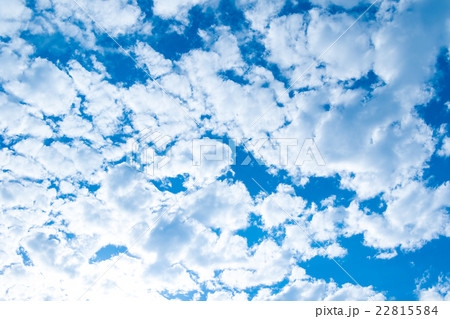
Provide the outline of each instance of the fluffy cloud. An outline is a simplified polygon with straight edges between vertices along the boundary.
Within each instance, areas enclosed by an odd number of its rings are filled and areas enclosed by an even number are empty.
[[[372,287],[361,287],[350,284],[346,284],[340,287],[335,283],[333,282],[328,283],[323,280],[317,280],[306,275],[305,270],[299,267],[294,267],[289,277],[289,284],[282,288],[280,292],[272,294],[269,289],[262,289],[259,293],[256,299],[264,300],[268,299],[275,300],[299,300],[310,301],[325,300],[329,301],[348,300],[384,300],[385,298],[382,294],[375,292]]]
[[[26,70],[20,75],[16,81],[11,81],[5,85],[8,91],[19,97],[24,101],[47,115],[59,115],[67,113],[74,102],[76,97],[76,93],[73,87],[71,78],[64,72],[59,69],[53,64],[46,59],[37,58],[30,66],[30,68]]]
[[[50,17],[50,9],[54,9],[54,15],[51,16],[56,18],[56,23],[60,24],[62,19],[76,19],[81,20],[89,30],[93,23],[98,24],[96,27],[100,28],[102,32],[106,30],[112,37],[134,31],[139,24],[142,17],[142,13],[136,1],[119,0],[109,1],[102,0],[90,1],[81,0],[73,1],[64,0],[53,3],[46,1],[39,1],[39,9],[44,10],[47,17]],[[69,28],[72,32],[76,30],[69,24]],[[66,26],[60,25],[62,27],[66,28]]]
[[[246,19],[250,21],[253,29],[257,30],[262,32],[272,18],[273,18],[278,14],[285,4],[284,1],[276,0],[278,1],[263,0],[265,1],[245,0],[238,1],[238,5],[244,12]]]
[[[267,197],[261,202],[258,210],[261,215],[264,226],[268,228],[275,227],[285,222],[286,220],[294,218],[300,215],[304,214],[304,209],[307,203],[300,197],[295,196],[293,188],[287,185],[279,185],[276,192]]]
[[[424,21],[428,18],[420,8],[428,5],[424,1],[399,6],[397,15],[379,29],[362,21],[356,25],[323,58],[323,67],[310,69],[295,86],[314,88],[296,93],[284,108],[273,108],[264,116],[268,118],[285,114],[288,122],[277,131],[267,130],[275,138],[295,138],[300,146],[305,139],[314,137],[327,166],[319,166],[314,162],[298,167],[291,163],[288,168],[289,172],[298,179],[305,175],[332,175],[338,172],[343,179],[342,186],[354,189],[361,198],[370,198],[420,174],[426,162],[434,152],[435,142],[432,137],[432,130],[412,111],[415,105],[427,103],[432,96],[423,83],[431,76],[435,59],[446,35],[439,31],[434,39],[427,36],[446,20],[441,14],[433,24]],[[335,39],[353,19],[344,14],[330,16],[314,8],[310,13],[311,21],[307,27],[301,27],[302,16],[281,17],[273,20],[272,25],[290,26],[289,20],[297,19],[300,23],[293,24],[300,30],[296,32],[279,31],[275,32],[300,37],[277,45],[270,44],[270,31],[267,37],[267,46],[273,50],[284,47],[290,54],[275,53],[280,66],[300,63],[305,55],[317,56],[333,40],[327,41],[317,34],[335,34]],[[359,78],[371,69],[381,78],[368,89],[357,88],[349,89],[336,84],[337,79]],[[418,31],[417,36],[430,46],[430,50],[414,49],[418,42],[407,36],[411,20],[423,22],[424,31]],[[272,148],[268,142],[263,148],[268,164],[276,163],[279,149]],[[352,48],[353,44],[359,47],[351,52],[361,51],[355,57],[339,50]],[[299,150],[299,146],[290,148],[290,158],[294,160]],[[439,12],[439,7],[431,5],[428,10]],[[382,10],[378,14],[384,19],[388,13]],[[258,122],[254,125],[262,129],[266,123]],[[285,74],[292,79],[296,79],[288,69]],[[419,10],[407,11],[407,7],[413,7]],[[292,48],[299,46],[295,55]],[[414,50],[418,55],[407,55]],[[417,28],[415,24],[410,26],[413,31]],[[422,65],[412,69],[410,65]],[[368,97],[366,89],[372,91]],[[401,41],[395,40],[402,34]],[[385,52],[394,52],[390,56]],[[401,56],[408,56],[406,61]],[[281,18],[287,22],[280,23]],[[320,87],[314,87],[320,82]]]
[[[419,301],[449,301],[450,299],[450,286],[449,279],[447,278],[440,278],[438,284],[429,288],[419,289],[418,290]]]
[[[158,0],[153,1],[153,10],[155,14],[160,16],[166,19],[169,18],[175,18],[179,20],[183,20],[186,19],[188,11],[194,6],[203,4],[210,0],[178,0],[170,1]]]
[[[2,0],[0,3],[2,10],[0,14],[0,36],[12,36],[26,26],[26,22],[31,18],[32,13],[30,9],[26,5],[25,0],[16,0],[12,1],[6,0]]]
[[[437,153],[439,156],[448,157],[450,156],[450,139],[449,137],[445,137],[443,140],[441,149],[439,149]]]
[[[389,196],[386,196],[387,204],[387,208],[383,215],[374,214],[368,215],[357,210],[353,204],[350,208],[350,213],[348,221],[350,232],[363,232],[364,234],[366,243],[372,246],[380,248],[392,248],[398,245],[405,249],[415,249],[421,247],[424,243],[441,235],[448,236],[450,231],[449,216],[446,209],[450,204],[449,200],[450,186],[447,182],[436,189],[429,189],[417,182],[411,182],[392,191]]]
[[[81,4],[100,26],[104,28],[114,36],[127,33],[137,26],[142,14],[140,9],[136,1],[120,0],[111,1],[99,0],[92,2],[81,1]]]
[[[134,51],[138,57],[139,62],[145,65],[151,75],[158,77],[171,71],[172,67],[172,62],[164,58],[163,55],[157,52],[147,44],[140,42],[138,42],[135,47]]]
[[[229,185],[225,182],[215,182],[204,189],[200,190],[191,196],[186,197],[188,199],[184,204],[184,215],[191,216],[204,225],[215,229],[219,228],[225,231],[233,231],[247,227],[248,213],[251,208],[251,200],[249,194],[242,183]]]

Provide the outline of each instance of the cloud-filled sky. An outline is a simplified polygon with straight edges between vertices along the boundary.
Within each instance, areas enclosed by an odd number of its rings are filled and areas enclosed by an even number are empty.
[[[450,300],[450,1],[415,0],[155,0],[0,0],[0,300],[93,300],[117,298],[155,300]]]

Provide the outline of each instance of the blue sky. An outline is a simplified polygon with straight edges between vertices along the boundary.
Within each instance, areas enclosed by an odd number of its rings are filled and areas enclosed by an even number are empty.
[[[1,300],[66,300],[107,298],[209,300],[450,300],[450,127],[449,4],[442,1],[398,0],[259,0],[68,0],[0,1],[5,10],[0,13],[0,141],[1,184],[0,253]]]

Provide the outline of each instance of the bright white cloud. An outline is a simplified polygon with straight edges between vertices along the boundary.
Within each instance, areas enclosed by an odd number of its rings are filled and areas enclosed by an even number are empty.
[[[349,215],[347,220],[349,233],[363,232],[366,244],[379,248],[393,248],[399,245],[406,250],[413,250],[422,246],[426,242],[438,237],[439,235],[448,236],[450,229],[449,216],[446,209],[450,204],[450,184],[446,183],[440,186],[436,190],[427,188],[418,182],[410,182],[391,191],[390,195],[386,197],[387,210],[381,215],[375,214],[368,215],[358,210],[356,204],[352,204],[349,208]]]
[[[2,9],[0,13],[0,36],[12,36],[26,26],[27,21],[31,18],[32,14],[31,10],[26,6],[25,0],[0,0],[0,6]]]
[[[325,300],[329,301],[348,300],[385,300],[385,297],[381,294],[374,291],[372,287],[361,287],[350,284],[346,284],[340,287],[335,283],[333,282],[328,283],[323,280],[319,280],[312,278],[306,274],[304,269],[299,267],[294,267],[289,277],[290,283],[281,289],[281,291],[275,294],[272,294],[269,289],[262,289],[259,293],[255,300],[265,300],[269,299],[274,300],[285,300],[310,301]]]
[[[443,140],[441,149],[439,149],[437,153],[439,156],[448,157],[450,156],[450,139],[449,137],[445,137]]]
[[[153,1],[153,12],[158,15],[166,19],[169,18],[175,18],[179,20],[186,20],[188,11],[194,6],[197,5],[202,5],[210,0],[176,0],[170,1],[158,0]]]
[[[67,74],[59,69],[53,64],[46,59],[37,58],[32,63],[28,69],[23,72],[16,81],[11,81],[5,85],[8,91],[14,94],[33,107],[47,115],[61,115],[69,112],[71,106],[76,100],[76,93],[73,87],[72,80]]]
[[[449,278],[445,277],[447,278],[439,278],[439,282],[435,285],[429,288],[418,289],[418,296],[420,301],[450,301],[450,285]]]
[[[274,18],[281,10],[285,4],[285,2],[280,0],[273,1],[267,0],[262,1],[248,0],[241,0],[237,2],[239,7],[243,9],[246,17],[251,23],[252,28],[262,32],[272,18]]]

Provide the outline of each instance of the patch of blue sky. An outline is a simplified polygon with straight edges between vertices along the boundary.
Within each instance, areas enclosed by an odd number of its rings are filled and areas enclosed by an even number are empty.
[[[243,146],[236,146],[236,158],[237,164],[231,166],[231,170],[227,172],[224,176],[219,177],[219,180],[227,179],[233,182],[239,181],[243,183],[252,197],[255,197],[262,192],[270,194],[276,191],[276,187],[286,178],[280,175],[272,175],[267,171],[268,167],[258,164],[254,156],[250,153],[246,152]],[[242,165],[242,163],[247,157],[248,155],[251,160],[247,165]],[[256,182],[252,179],[256,179]]]
[[[415,292],[418,281],[425,279],[426,283],[422,288],[434,285],[438,282],[439,276],[450,276],[450,256],[447,252],[450,244],[450,238],[442,237],[429,242],[419,249],[414,251],[404,251],[396,248],[398,255],[390,259],[378,259],[373,257],[379,253],[379,250],[363,245],[363,235],[357,235],[347,238],[339,238],[338,242],[349,251],[344,257],[334,259],[362,286],[372,285],[376,291],[382,291],[389,300],[418,300]],[[308,275],[334,281],[340,285],[347,283],[355,284],[349,277],[332,259],[317,256],[306,262],[300,262],[299,266],[305,268]]]
[[[326,9],[329,13],[334,15],[337,14],[346,14],[353,15],[357,17],[367,10],[371,3],[364,2],[360,2],[359,4],[350,8],[346,8],[343,6],[338,5],[334,4],[330,4]],[[375,19],[375,15],[378,10],[376,6],[372,6],[364,15],[361,19],[368,21],[367,20]]]
[[[428,167],[424,169],[423,178],[426,182],[427,186],[432,187],[437,187],[450,180],[450,157],[446,157],[438,156],[437,154],[433,154],[429,162],[428,163]]]
[[[132,134],[128,133],[120,132],[120,131],[112,135],[106,136],[104,137],[113,145],[119,145],[123,144],[133,136]],[[122,127],[123,129],[123,126]]]
[[[312,5],[308,0],[287,0],[279,14],[279,16],[294,14],[298,13],[303,14],[307,13],[313,6]]]
[[[371,70],[366,74],[358,79],[347,80],[343,82],[338,82],[338,84],[342,85],[344,88],[352,90],[361,89],[363,89],[369,92],[369,96],[372,91],[373,91],[375,87],[384,86],[385,84],[383,80],[379,77],[376,74],[373,70]]]
[[[144,21],[146,22],[150,22],[152,17],[153,17],[153,0],[136,0],[137,4],[144,15]]]
[[[165,58],[174,61],[179,60],[183,54],[195,49],[202,48],[204,44],[203,40],[199,35],[199,29],[207,30],[216,23],[215,15],[211,8],[206,8],[204,9],[199,6],[194,6],[189,12],[188,16],[189,20],[189,24],[187,26],[183,26],[183,32],[179,33],[173,30],[173,26],[181,23],[174,20],[165,20],[155,16],[152,19],[152,24],[153,28],[152,32],[154,36],[146,38],[147,42],[157,51],[164,55]]]
[[[150,80],[148,74],[140,67],[136,63],[131,57],[122,50],[124,49],[129,51],[126,51],[130,54],[129,50],[138,42],[134,36],[128,37],[120,37],[115,41],[108,35],[104,33],[101,34],[96,37],[97,45],[101,46],[103,51],[95,54],[96,59],[104,65],[107,71],[110,76],[106,80],[112,84],[124,87],[129,87],[138,83],[145,83]],[[91,64],[89,61],[87,65]]]
[[[218,9],[218,19],[222,25],[229,26],[232,32],[238,32],[247,29],[249,25],[247,20],[246,20],[243,12],[236,7],[235,1],[231,0],[221,0]]]
[[[167,59],[174,61],[179,60],[183,54],[195,49],[202,48],[204,44],[203,40],[199,35],[199,30],[207,30],[217,23],[216,15],[212,8],[208,7],[194,6],[188,12],[188,19],[189,23],[186,25],[175,19],[164,19],[153,14],[153,1],[149,0],[139,0],[138,4],[145,16],[143,21],[151,23],[152,27],[151,33],[147,34],[140,34],[134,37],[129,37],[125,36],[121,37],[119,42],[123,41],[130,45],[134,44],[131,42],[140,41],[147,43],[155,50],[163,55]]]
[[[368,215],[375,213],[377,214],[381,214],[386,210],[387,206],[387,205],[383,198],[383,194],[379,194],[374,197],[366,200],[364,200],[359,202],[359,207],[360,209],[365,211]]]
[[[424,120],[427,124],[436,130],[438,130],[442,124],[450,124],[450,110],[446,103],[450,101],[450,62],[448,49],[445,48],[441,50],[435,66],[436,72],[430,84],[435,91],[435,97],[426,105],[421,105],[416,108],[418,113]],[[449,136],[450,133],[446,132]]]
[[[104,65],[110,77],[104,79],[115,85],[128,87],[137,83],[146,83],[149,79],[148,75],[141,69],[137,67],[134,61],[122,51],[112,39],[107,34],[98,34],[96,40],[98,45],[102,46],[104,52],[97,52],[83,48],[80,44],[58,32],[51,35],[46,35],[32,34],[29,32],[24,32],[21,36],[35,47],[35,51],[32,57],[36,57],[45,58],[63,68],[71,60],[75,60],[81,63],[83,67],[90,71],[95,70],[92,58],[92,56]],[[83,105],[84,97],[80,95],[81,100],[80,111],[82,118],[91,122],[93,117],[89,114],[89,110]],[[50,120],[55,124],[63,119],[60,117],[46,117],[46,121]],[[120,136],[112,136],[111,139],[114,143],[118,140],[121,142]],[[124,124],[129,124],[127,117],[124,113]]]
[[[262,66],[267,65],[267,61],[265,59],[265,54],[266,50],[264,46],[261,42],[259,38],[255,36],[251,36],[246,39],[239,44],[240,51],[242,55],[243,60],[250,65],[257,65]]]
[[[442,49],[438,57],[436,64],[436,73],[430,84],[435,89],[435,97],[426,105],[417,106],[416,109],[420,117],[424,119],[425,123],[434,129],[434,135],[438,139],[437,150],[441,147],[444,136],[450,136],[450,108],[448,103],[450,102],[450,67],[449,54],[447,49]],[[442,157],[435,153],[427,163],[428,167],[424,168],[423,177],[429,187],[436,187],[450,180],[450,157]],[[446,133],[442,136],[438,133],[442,125],[445,125]]]
[[[77,182],[80,189],[85,188],[90,192],[93,193],[97,191],[101,186],[100,184],[92,184],[85,180],[82,180]]]
[[[263,229],[263,224],[261,216],[251,213],[249,216],[249,224],[251,225],[246,228],[236,231],[236,234],[246,239],[247,241],[247,246],[250,247],[261,243],[262,241],[270,236],[270,233],[266,230]]]
[[[65,144],[72,144],[70,143],[74,141],[74,138],[72,138],[65,136],[58,136],[60,137],[55,137],[47,138],[43,140],[43,144],[46,146],[49,146],[55,142],[59,142]]]
[[[171,300],[191,301],[194,300],[194,296],[200,292],[196,290],[193,290],[185,292],[184,291],[182,292],[172,293],[167,290],[166,290],[158,292],[165,298]],[[202,299],[205,300],[207,299]]]
[[[0,134],[0,148],[7,148],[11,150],[12,146],[13,146],[17,143],[26,139],[30,137],[27,135],[19,135],[9,136],[2,134]]]
[[[89,62],[86,58],[87,51],[81,47],[79,43],[65,36],[61,32],[56,32],[50,35],[48,34],[34,34],[27,31],[21,34],[22,38],[34,46],[34,52],[31,57],[38,57],[49,60],[59,66],[64,66],[71,60],[77,60],[85,62]]]
[[[47,59],[59,66],[64,66],[71,60],[75,60],[81,63],[83,67],[90,71],[95,70],[91,56],[93,56],[106,67],[106,70],[110,76],[107,80],[113,84],[128,87],[136,83],[145,83],[149,78],[142,69],[138,68],[133,60],[123,52],[123,51],[109,36],[98,29],[93,29],[97,32],[96,43],[103,50],[100,52],[86,49],[79,43],[73,39],[66,36],[59,32],[56,32],[50,35],[33,34],[27,31],[22,33],[21,37],[33,45],[35,49],[32,57],[38,57]],[[135,37],[121,37],[116,40],[124,48],[134,45],[137,41]]]
[[[16,253],[22,257],[23,264],[26,266],[33,266],[33,263],[29,256],[27,251],[23,248],[25,247],[20,246],[17,251]]]
[[[355,198],[356,194],[355,192],[347,189],[342,189],[340,186],[340,177],[337,175],[330,177],[318,177],[314,176],[310,177],[308,183],[304,187],[300,186],[294,186],[295,191],[296,195],[308,200],[308,206],[312,202],[316,203],[320,207],[322,206],[320,202],[332,196],[336,196],[334,200],[335,205],[347,207],[354,198]]]
[[[26,6],[34,11],[33,12],[37,11],[36,10],[36,0],[26,0],[25,3],[26,1]]]
[[[250,248],[255,245],[259,244],[263,241],[267,239],[272,240],[280,246],[281,246],[283,241],[285,237],[285,229],[283,225],[280,225],[276,227],[273,227],[268,230],[263,228],[264,227],[263,222],[261,216],[251,213],[248,218],[249,222],[249,226],[245,229],[241,229],[235,232],[238,235],[246,239],[247,241],[247,246]]]
[[[45,223],[44,222],[44,226],[50,226],[55,224],[55,221],[53,220],[51,220],[49,221]]]
[[[69,241],[76,238],[76,235],[74,233],[66,232],[62,230],[58,230],[64,235],[65,239],[65,240]]]
[[[180,174],[175,177],[168,177],[161,179],[151,179],[150,182],[157,188],[161,191],[168,191],[172,193],[177,194],[181,192],[186,191],[187,189],[184,185],[184,183],[187,179],[188,175],[186,174]]]
[[[290,85],[290,81],[283,73],[277,65],[267,60],[268,53],[263,43],[261,43],[261,39],[257,36],[253,35],[240,41],[238,44],[243,60],[249,65],[261,66],[265,68],[270,71],[276,80],[284,84],[287,89]]]
[[[122,253],[127,253],[127,246],[109,244],[99,249],[94,255],[94,256],[89,259],[90,264],[108,260]]]
[[[76,234],[73,233],[68,231],[65,229],[68,225],[66,221],[64,219],[59,223],[60,228],[58,228],[58,231],[62,239],[69,242],[73,239],[77,238]],[[57,223],[53,220],[49,221],[44,225],[53,225]]]
[[[249,84],[249,81],[243,76],[237,74],[235,70],[226,70],[218,73],[218,74],[222,79],[232,81],[241,85],[245,85]]]

